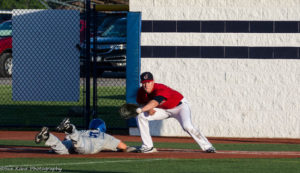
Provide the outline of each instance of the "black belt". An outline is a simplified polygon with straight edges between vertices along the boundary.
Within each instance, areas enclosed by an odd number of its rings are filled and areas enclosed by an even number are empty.
[[[177,106],[181,105],[183,103],[180,101]]]

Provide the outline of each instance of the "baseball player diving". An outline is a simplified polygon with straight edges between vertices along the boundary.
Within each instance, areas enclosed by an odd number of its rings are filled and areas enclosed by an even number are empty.
[[[214,153],[217,151],[208,140],[198,129],[193,126],[191,119],[191,111],[189,105],[187,101],[182,94],[163,84],[155,83],[152,73],[148,72],[145,72],[140,75],[142,85],[137,92],[137,96],[136,101],[141,107],[137,108],[136,111],[139,114],[136,118],[140,132],[142,141],[142,146],[137,148],[141,153],[150,153],[157,152],[156,148],[153,147],[153,142],[150,134],[149,125],[149,121],[157,120],[161,120],[169,118],[173,118],[177,119],[180,124],[185,131],[196,141],[202,150],[208,153]]]
[[[95,128],[90,130],[84,130],[78,131],[74,125],[70,123],[70,118],[65,118],[56,129],[61,132],[65,132],[66,135],[65,140],[61,141],[57,137],[50,133],[48,127],[43,127],[40,132],[36,134],[35,141],[36,143],[40,143],[41,141],[45,141],[45,146],[50,146],[53,151],[58,154],[70,154],[74,153],[83,154],[94,154],[104,150],[116,151],[120,150],[126,152],[127,150],[127,145],[118,139],[110,135],[103,132],[103,127],[99,124],[92,122],[90,124],[90,128]]]

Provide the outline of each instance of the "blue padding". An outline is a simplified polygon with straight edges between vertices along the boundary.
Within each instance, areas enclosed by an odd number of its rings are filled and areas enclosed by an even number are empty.
[[[127,62],[126,73],[126,102],[129,103],[136,103],[136,96],[139,85],[140,64],[141,56],[140,44],[141,22],[141,13],[139,12],[129,12],[127,15],[127,57],[126,64]],[[137,126],[136,121],[134,118],[128,120],[128,126],[131,127],[135,127]]]

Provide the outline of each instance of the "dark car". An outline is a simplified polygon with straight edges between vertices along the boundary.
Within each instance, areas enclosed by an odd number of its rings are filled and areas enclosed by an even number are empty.
[[[7,20],[0,24],[0,76],[3,77],[11,77],[12,75],[12,65],[13,67],[12,60],[12,22],[11,20]],[[80,40],[83,41],[84,37],[83,38],[86,26],[84,20],[80,20]]]
[[[119,15],[107,15],[109,16],[104,16],[104,18],[102,22],[99,23],[101,23],[97,28],[97,33],[98,35],[104,32],[105,31],[113,24],[118,20],[123,17]]]
[[[85,20],[80,20],[80,43],[81,43],[85,40],[85,36],[86,24]]]
[[[0,76],[5,77],[11,77],[12,73],[12,23],[11,19],[0,24]]]
[[[91,44],[91,56],[93,57],[96,55],[96,60],[99,74],[105,71],[125,71],[126,69],[126,47],[127,31],[126,26],[127,28],[127,20],[126,16],[121,18],[117,19],[114,23],[103,32],[101,34],[97,34],[96,39],[96,50],[94,53],[94,38],[92,37],[90,38]],[[84,52],[82,50],[81,64],[82,69],[83,67],[84,61],[85,59]],[[85,42],[81,47],[85,48]],[[94,59],[94,58],[93,59],[92,57],[92,62]],[[82,71],[84,71],[83,68]]]

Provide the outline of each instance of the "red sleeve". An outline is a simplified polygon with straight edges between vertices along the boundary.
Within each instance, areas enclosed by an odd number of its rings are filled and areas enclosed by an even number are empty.
[[[157,84],[156,87],[156,91],[155,95],[158,96],[162,96],[166,98],[166,100],[163,104],[158,106],[160,108],[168,109],[176,107],[179,103],[183,97],[180,93],[165,85],[161,84]]]

